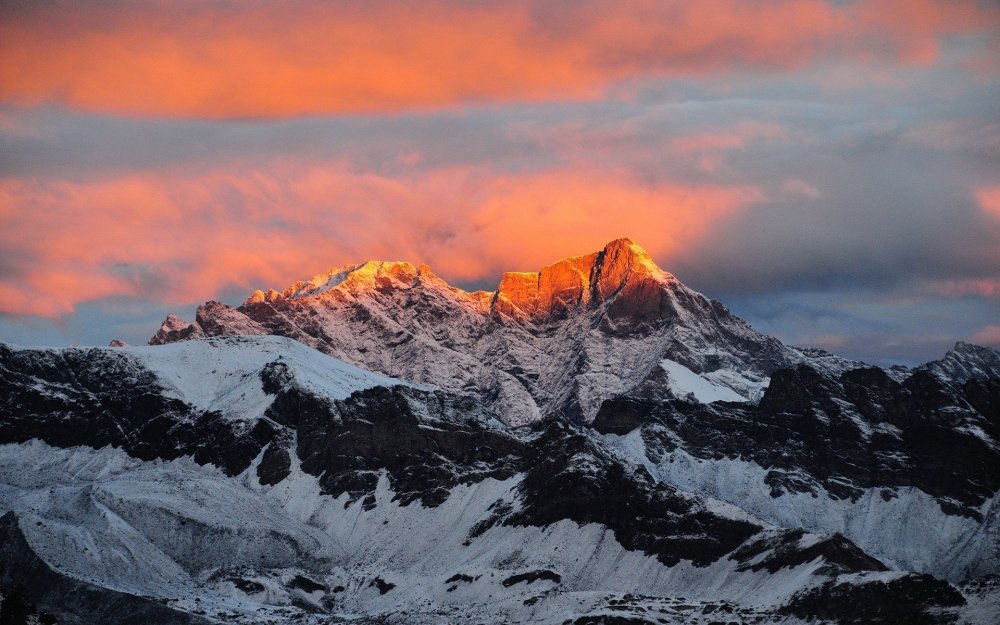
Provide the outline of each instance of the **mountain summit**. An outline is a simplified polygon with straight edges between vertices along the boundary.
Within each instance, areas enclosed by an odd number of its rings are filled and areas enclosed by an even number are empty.
[[[377,261],[338,268],[278,291],[256,291],[239,308],[209,301],[192,324],[170,315],[152,341],[163,346],[47,349],[0,346],[0,606],[64,622],[274,625],[289,622],[317,625],[349,615],[359,623],[645,623],[860,623],[993,624],[1000,600],[1000,352],[959,342],[943,359],[912,369],[867,367],[815,350],[798,350],[757,332],[721,305],[686,287],[630,240],[620,239],[593,253],[558,261],[534,273],[505,273],[494,292],[469,292],[451,287],[424,265]]]
[[[637,285],[650,284],[660,285],[677,279],[658,267],[646,251],[628,238],[611,241],[602,251],[560,260],[535,272],[505,272],[495,291],[457,292],[472,296],[472,308],[488,307],[490,313],[538,323],[563,315],[591,303],[612,299],[628,286],[634,291],[622,297],[622,303],[638,301],[643,295],[636,290]],[[407,262],[374,261],[338,267],[307,280],[294,283],[282,291],[255,291],[244,305],[316,297],[336,288],[353,292],[390,287],[391,283],[442,282],[427,265],[416,266]],[[649,294],[657,293],[658,289],[649,289]]]
[[[536,272],[505,272],[494,291],[467,292],[451,286],[424,265],[379,261],[340,267],[277,291],[256,291],[238,308],[211,301],[199,307],[194,324],[170,315],[149,343],[160,344],[207,336],[275,334],[292,338],[345,361],[381,373],[480,397],[509,424],[520,424],[557,414],[584,421],[592,420],[604,399],[625,394],[688,395],[707,401],[722,399],[741,401],[758,399],[773,370],[806,362],[837,373],[853,364],[825,354],[799,351],[756,331],[720,304],[683,285],[673,275],[659,268],[643,248],[628,239],[617,239],[596,252],[557,261]]]
[[[574,310],[594,304],[614,300],[619,304],[608,311],[612,316],[633,317],[636,322],[655,321],[663,301],[663,286],[676,281],[673,276],[657,267],[647,252],[629,239],[619,239],[608,244],[603,250],[582,256],[566,258],[544,267],[539,272],[508,272],[503,274],[492,302],[493,311],[512,317],[541,322],[569,314]]]

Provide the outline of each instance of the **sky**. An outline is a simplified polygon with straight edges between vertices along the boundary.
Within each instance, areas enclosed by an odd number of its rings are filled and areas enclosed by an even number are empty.
[[[560,258],[595,251],[614,238],[629,236],[687,285],[725,303],[757,328],[794,345],[815,346],[875,364],[914,364],[942,356],[958,339],[1000,348],[1000,3],[957,0],[614,1],[220,2],[0,1],[0,341],[39,345],[145,343],[169,311],[191,318],[198,303],[211,299],[238,305],[253,289],[280,288],[338,265],[374,259],[422,261],[458,287],[490,289],[506,270],[535,270]]]

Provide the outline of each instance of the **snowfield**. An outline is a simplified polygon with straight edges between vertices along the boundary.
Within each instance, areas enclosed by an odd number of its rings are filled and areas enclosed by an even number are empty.
[[[696,458],[680,449],[667,453],[654,464],[648,459],[641,433],[637,430],[625,436],[606,435],[605,439],[626,461],[643,466],[656,479],[690,492],[735,505],[745,513],[778,527],[798,527],[821,534],[840,533],[893,569],[926,572],[955,581],[992,574],[1000,569],[1000,492],[979,507],[983,521],[947,513],[935,499],[916,488],[892,489],[892,497],[883,496],[884,487],[868,489],[856,500],[835,497],[830,494],[786,493],[775,498],[765,480],[768,470],[752,462],[726,458],[711,460]]]
[[[684,597],[676,605],[732,603],[751,611],[775,606],[812,581],[821,562],[776,572],[737,572],[735,563],[723,560],[703,568],[684,563],[668,568],[655,559],[623,548],[605,527],[563,521],[547,527],[497,527],[466,544],[471,529],[497,499],[512,499],[518,480],[490,481],[456,489],[441,507],[399,506],[384,478],[379,481],[374,509],[322,495],[315,478],[296,470],[288,480],[274,487],[259,486],[251,468],[234,479],[187,459],[141,463],[114,449],[55,448],[36,442],[0,446],[0,510],[17,512],[22,530],[36,552],[59,572],[109,588],[158,599],[175,608],[225,616],[226,622],[280,623],[293,612],[309,622],[327,622],[293,607],[320,599],[289,585],[299,575],[336,592],[335,612],[346,617],[377,613],[409,615],[418,623],[448,617],[470,622],[502,616],[509,622],[557,622],[563,613],[584,613],[604,605],[608,597],[632,593],[654,597]],[[554,571],[562,580],[503,585],[514,574],[539,570]],[[383,595],[373,583],[376,578],[395,586]],[[545,602],[525,606],[524,600],[545,595]]]
[[[666,371],[669,378],[669,388],[678,397],[692,396],[698,401],[704,403],[711,403],[717,401],[748,401],[752,398],[742,396],[727,386],[723,386],[715,384],[681,364],[664,358],[659,365]]]
[[[127,353],[155,374],[169,396],[179,399],[201,410],[218,411],[231,418],[251,419],[262,415],[274,398],[263,391],[259,375],[261,368],[273,362],[281,362],[292,369],[296,382],[331,399],[343,399],[356,391],[377,386],[410,385],[406,382],[368,371],[333,358],[288,338],[277,336],[225,337],[200,339],[160,346],[145,346],[101,349]]]

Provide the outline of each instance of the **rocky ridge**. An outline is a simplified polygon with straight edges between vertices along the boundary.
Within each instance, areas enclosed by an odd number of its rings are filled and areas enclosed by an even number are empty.
[[[409,384],[357,370],[281,337],[214,337],[162,347],[25,350],[0,346],[0,493],[9,545],[20,545],[0,563],[10,571],[35,557],[39,573],[85,587],[55,596],[29,584],[26,597],[38,608],[70,623],[82,605],[64,597],[104,596],[153,622],[320,622],[350,612],[374,622],[477,622],[500,615],[506,622],[547,621],[570,612],[578,623],[614,622],[614,614],[649,623],[660,617],[711,623],[716,612],[737,623],[780,623],[791,615],[831,622],[875,622],[900,600],[914,622],[951,622],[965,612],[963,588],[873,557],[845,534],[789,527],[674,482],[656,455],[677,451],[723,459],[733,452],[725,434],[754,410],[788,420],[784,443],[768,434],[774,457],[750,459],[765,465],[783,457],[788,474],[815,475],[810,497],[848,499],[855,494],[835,489],[835,471],[862,490],[937,487],[920,469],[907,476],[859,475],[852,469],[797,459],[799,446],[814,447],[809,426],[792,427],[813,409],[850,394],[851,373],[837,384],[812,378],[802,369],[780,371],[761,404],[697,403],[678,397],[634,411],[638,429],[622,426],[613,434],[606,425],[621,422],[619,404],[606,403],[592,429],[558,417],[512,429],[472,397]],[[990,488],[987,475],[981,490],[948,493],[956,502],[981,501]],[[803,493],[801,484],[779,478],[777,500]],[[956,458],[941,471],[972,474],[982,467]],[[951,512],[977,526],[971,533],[996,535],[996,525]],[[182,375],[177,362],[204,362],[205,375]],[[645,461],[629,451],[635,431],[642,431]],[[904,419],[916,423],[937,415],[932,408]],[[905,452],[908,423],[901,421],[898,452]],[[862,378],[853,382],[873,393],[880,384]],[[982,381],[974,377],[961,386],[964,392]],[[735,432],[753,442],[756,429]],[[711,445],[691,433],[696,424]],[[961,422],[985,424],[971,413]]]
[[[200,306],[192,324],[170,315],[149,343],[161,344],[205,336],[274,334],[292,338],[342,360],[384,374],[476,396],[509,424],[523,424],[556,414],[582,423],[591,421],[605,399],[629,393],[653,397],[678,391],[663,363],[674,363],[745,400],[757,400],[774,370],[804,362],[837,374],[857,364],[821,352],[798,350],[757,332],[723,306],[684,286],[674,276],[656,266],[647,252],[627,238],[614,241],[597,253],[563,259],[534,273],[505,272],[494,292],[466,292],[450,286],[425,266],[377,261],[335,269],[278,291],[256,291],[238,308],[212,301]]]

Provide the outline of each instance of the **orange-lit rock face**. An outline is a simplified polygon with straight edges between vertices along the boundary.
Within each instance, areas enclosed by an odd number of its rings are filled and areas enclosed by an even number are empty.
[[[405,262],[393,262],[369,261],[356,270],[349,273],[343,283],[343,289],[348,290],[361,290],[373,288],[379,290],[392,290],[397,284],[409,285],[413,283],[418,274],[417,268],[412,264]]]
[[[597,289],[600,300],[605,301],[614,298],[607,310],[608,317],[614,320],[627,320],[633,323],[647,323],[667,320],[673,315],[673,308],[663,284],[675,280],[672,275],[659,269],[645,250],[627,239],[620,239],[610,244],[604,249]]]
[[[538,273],[510,272],[504,274],[498,287],[497,305],[500,312],[512,316],[518,316],[518,312],[533,319],[564,315],[567,311],[583,307],[590,299],[591,276],[594,270],[594,262],[599,255],[595,253],[587,256],[565,259],[545,267]]]
[[[552,316],[586,305],[590,298],[591,277],[594,270],[594,263],[599,254],[595,253],[586,256],[566,259],[546,267],[540,272],[539,285],[540,313]]]
[[[494,309],[501,314],[515,318],[524,316],[531,317],[536,313],[538,306],[538,273],[520,272],[508,272],[504,273],[498,286]]]
[[[608,299],[622,289],[632,275],[643,276],[651,275],[651,270],[659,271],[652,262],[651,258],[646,251],[628,239],[619,239],[608,244],[600,255],[600,263],[597,289],[599,297],[602,301]]]
[[[364,293],[392,298],[406,291],[412,294],[419,292],[447,292],[467,309],[483,315],[494,315],[527,323],[547,323],[605,304],[607,316],[611,321],[654,325],[671,319],[673,315],[668,285],[676,280],[672,275],[658,268],[644,249],[627,238],[610,242],[602,251],[561,260],[534,272],[510,272],[503,274],[496,291],[468,293],[450,286],[425,265],[418,266],[405,262],[370,261],[362,264],[336,268],[305,281],[296,282],[280,293],[273,290],[254,292],[244,303],[243,309],[254,309],[256,315],[273,316],[272,304],[277,305],[283,300],[299,300],[303,298],[332,298],[344,301],[352,300]]]
[[[511,272],[504,274],[498,287],[494,311],[515,318],[527,318],[535,321],[564,316],[573,310],[585,308],[592,303],[599,303],[615,299],[609,310],[610,315],[622,317],[634,313],[638,320],[648,321],[661,312],[664,283],[673,280],[672,276],[656,267],[648,253],[629,239],[620,239],[610,243],[602,251],[583,256],[564,259],[545,267],[538,273]]]

